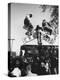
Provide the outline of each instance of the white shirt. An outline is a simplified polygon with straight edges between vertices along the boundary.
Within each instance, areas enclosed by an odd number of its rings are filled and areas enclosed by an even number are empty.
[[[14,68],[14,70],[12,72],[13,75],[17,77],[21,76],[21,70],[17,67],[18,68]]]
[[[27,75],[28,76],[37,76],[37,74],[35,74],[30,71],[29,71]]]

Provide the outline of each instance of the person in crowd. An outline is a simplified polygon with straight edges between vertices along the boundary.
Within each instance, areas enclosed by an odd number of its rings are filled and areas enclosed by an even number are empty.
[[[21,75],[21,70],[17,67],[15,68],[14,69],[11,73],[13,75],[17,77],[20,77]]]
[[[37,74],[32,73],[31,70],[31,64],[28,64],[26,68],[27,74],[27,76],[37,76]]]
[[[31,39],[32,35],[33,27],[31,20],[32,18],[32,14],[28,14],[25,18],[24,20],[24,24],[23,28],[28,31],[24,34],[30,39]]]
[[[32,14],[30,14],[26,16],[24,20],[24,24],[23,28],[27,30],[26,36],[28,33],[29,32],[31,32],[33,28],[33,26],[31,22]]]
[[[40,72],[41,75],[45,75],[46,74],[45,63],[43,62],[41,62],[41,66],[40,69],[41,67]]]
[[[43,30],[47,32],[47,33],[51,35],[52,33],[52,28],[49,22],[48,22],[44,19],[42,22],[42,26]]]

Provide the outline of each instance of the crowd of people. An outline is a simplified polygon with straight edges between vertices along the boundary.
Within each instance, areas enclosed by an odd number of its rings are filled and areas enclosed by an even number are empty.
[[[14,76],[34,76],[43,75],[58,74],[58,46],[48,46],[44,45],[46,46],[42,46],[34,45],[36,46],[32,45],[27,45],[29,46],[25,45],[26,46],[22,46],[21,49],[20,56],[14,56],[16,57],[10,56],[9,72],[9,74],[8,75],[13,77]]]

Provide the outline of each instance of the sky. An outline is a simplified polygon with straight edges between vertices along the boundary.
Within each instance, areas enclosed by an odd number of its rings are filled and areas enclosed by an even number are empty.
[[[21,45],[23,45],[23,38],[24,40],[26,30],[24,28],[23,30],[24,20],[25,16],[31,13],[32,14],[33,14],[31,21],[31,22],[35,29],[36,25],[38,25],[42,26],[42,20],[45,19],[47,19],[45,20],[49,22],[51,19],[51,17],[50,16],[52,11],[49,10],[49,9],[51,6],[48,8],[47,9],[45,12],[42,12],[42,9],[40,5],[38,4],[24,4],[16,3],[12,3],[11,6],[11,33],[9,38],[14,39],[15,39],[13,42],[12,46],[11,44],[12,51],[16,51],[16,53],[19,53]],[[28,44],[33,45],[31,44],[36,45],[37,45],[37,40],[36,39],[32,41],[27,44],[28,46]],[[43,40],[43,42],[42,40],[43,45],[49,45],[49,43],[47,43],[47,42]],[[58,45],[58,36],[57,39],[54,44],[57,45]]]

